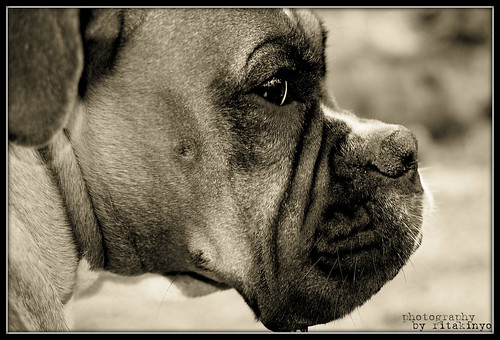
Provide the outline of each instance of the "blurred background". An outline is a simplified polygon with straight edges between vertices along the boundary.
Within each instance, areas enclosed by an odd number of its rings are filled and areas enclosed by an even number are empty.
[[[399,275],[370,300],[343,319],[310,328],[309,331],[414,331],[411,321],[403,322],[403,315],[474,315],[474,323],[492,323],[492,9],[468,9],[316,9],[316,13],[322,18],[329,33],[327,43],[328,86],[342,108],[352,110],[359,116],[407,126],[414,131],[419,140],[419,160],[422,176],[434,195],[435,206],[432,214],[425,224],[423,243]],[[92,294],[81,295],[74,302],[74,331],[267,331],[265,327],[254,319],[253,314],[234,290],[218,292],[202,297],[180,300],[175,297],[176,289],[166,279],[154,276],[123,279],[107,273],[92,289]],[[429,320],[423,331],[443,331],[434,329]]]

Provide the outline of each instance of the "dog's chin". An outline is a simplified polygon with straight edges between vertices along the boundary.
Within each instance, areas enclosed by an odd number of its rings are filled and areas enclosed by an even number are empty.
[[[283,292],[275,296],[265,296],[251,306],[261,322],[269,329],[273,331],[286,332],[301,330],[314,325],[324,324],[343,317],[349,314],[357,307],[361,306],[380,290],[386,283],[395,277],[403,265],[404,259],[399,263],[390,263],[383,253],[384,250],[376,250],[369,247],[365,249],[358,249],[354,253],[344,257],[340,263],[329,259],[322,263],[318,262],[314,268],[303,267],[289,285],[281,285]],[[376,268],[373,262],[389,264],[385,267]]]

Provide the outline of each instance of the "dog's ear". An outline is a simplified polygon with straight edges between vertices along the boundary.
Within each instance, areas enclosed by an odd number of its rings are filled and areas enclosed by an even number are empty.
[[[64,127],[77,101],[78,96],[84,97],[90,87],[103,75],[112,71],[119,49],[144,17],[143,11],[131,11],[120,9],[8,9],[9,30],[8,35],[9,60],[8,89],[8,106],[9,140],[20,145],[40,147],[48,143],[55,132]]]
[[[9,140],[20,145],[40,147],[48,143],[55,132],[63,127],[66,122],[76,100],[78,92],[78,84],[83,66],[83,52],[79,21],[79,11],[75,9],[8,9],[8,130]]]
[[[79,93],[83,98],[91,86],[103,75],[112,71],[115,60],[121,43],[120,38],[122,34],[123,24],[123,11],[115,9],[82,9],[80,14],[82,36],[84,48],[84,55],[85,63],[81,81],[80,80]]]
[[[142,9],[82,9],[80,15],[84,54],[85,63],[82,78],[79,85],[79,95],[84,98],[90,88],[103,76],[112,72],[120,51],[130,37],[135,29],[143,21],[147,11]]]

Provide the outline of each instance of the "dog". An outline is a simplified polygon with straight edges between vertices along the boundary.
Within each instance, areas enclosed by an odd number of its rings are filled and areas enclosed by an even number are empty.
[[[307,10],[246,9],[9,9],[8,14],[8,331],[68,331],[63,310],[78,285],[78,269],[84,264],[91,272],[104,271],[129,276],[151,273],[163,275],[181,274],[218,288],[235,288],[264,325],[272,331],[297,331],[342,317],[366,301],[394,277],[421,243],[421,226],[426,194],[418,170],[417,137],[405,127],[360,118],[340,108],[325,87],[325,47],[327,34],[320,20]]]

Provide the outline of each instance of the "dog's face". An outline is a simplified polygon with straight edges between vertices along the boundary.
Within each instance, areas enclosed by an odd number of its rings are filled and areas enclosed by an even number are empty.
[[[186,272],[238,290],[264,325],[273,330],[295,330],[341,317],[376,293],[384,283],[393,278],[419,244],[423,192],[417,171],[416,140],[409,131],[401,127],[360,119],[348,113],[336,112],[324,89],[325,63],[324,49],[325,34],[318,20],[311,13],[275,10],[147,10],[142,13],[125,15],[123,20],[134,20],[133,29],[116,50],[113,66],[97,77],[87,65],[88,84],[70,135],[101,225],[106,255],[106,268],[122,274]]]

